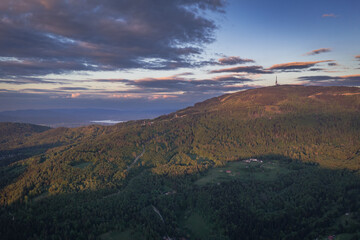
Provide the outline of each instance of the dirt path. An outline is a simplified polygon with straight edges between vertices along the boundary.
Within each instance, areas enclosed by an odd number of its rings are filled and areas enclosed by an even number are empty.
[[[136,157],[132,163],[127,167],[127,171],[129,171],[138,161],[143,155],[145,152],[145,147],[143,147],[143,149],[142,153],[137,156]],[[116,191],[118,192],[113,193],[103,197],[103,198],[107,198],[112,197],[119,194],[122,191],[120,190]]]
[[[160,217],[161,221],[165,224],[164,220],[159,210],[153,205],[151,205],[155,213]]]
[[[141,154],[137,156],[131,164],[127,167],[127,171],[129,171],[137,162],[143,155],[145,152],[145,147],[143,147],[143,150]]]

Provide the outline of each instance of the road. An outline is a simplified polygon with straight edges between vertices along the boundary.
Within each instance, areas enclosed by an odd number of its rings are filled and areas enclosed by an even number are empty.
[[[137,156],[131,164],[127,167],[127,171],[129,171],[137,162],[143,155],[145,152],[145,147],[143,147],[143,150],[141,154]]]

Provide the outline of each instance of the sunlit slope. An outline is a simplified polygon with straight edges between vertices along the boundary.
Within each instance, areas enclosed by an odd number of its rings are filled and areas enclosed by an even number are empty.
[[[359,88],[334,87],[274,86],[230,94],[211,99],[174,113],[150,120],[128,122],[109,127],[92,126],[74,129],[52,129],[28,138],[24,144],[49,142],[53,143],[55,139],[62,139],[57,146],[49,146],[48,150],[8,166],[3,172],[12,174],[13,180],[5,184],[1,191],[3,204],[26,198],[33,198],[42,194],[50,194],[119,187],[126,181],[128,175],[144,169],[160,175],[180,175],[197,173],[213,166],[223,166],[226,162],[253,157],[262,158],[291,159],[314,163],[329,168],[345,168],[355,170],[360,170],[360,92]],[[128,168],[144,148],[145,152],[132,168]],[[24,170],[14,175],[14,169],[20,168]]]
[[[194,114],[216,112],[220,112],[227,113],[231,115],[240,115],[244,117],[251,117],[268,116],[273,114],[300,113],[308,113],[313,112],[315,113],[337,111],[360,111],[360,89],[356,87],[311,87],[292,85],[283,85],[249,90],[221,96],[210,99],[196,104],[192,107],[187,108],[170,115],[171,117],[175,114],[179,117],[189,114]]]

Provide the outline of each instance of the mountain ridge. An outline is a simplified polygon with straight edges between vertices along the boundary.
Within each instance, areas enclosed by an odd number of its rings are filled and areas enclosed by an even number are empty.
[[[223,166],[226,162],[258,156],[281,156],[302,161],[318,163],[326,167],[337,168],[360,169],[359,139],[360,133],[360,88],[340,87],[274,86],[266,88],[254,89],[213,98],[170,114],[161,116],[155,119],[131,121],[110,126],[92,125],[75,129],[63,128],[51,129],[2,144],[1,148],[3,155],[14,153],[22,149],[26,153],[30,148],[34,153],[25,155],[23,159],[16,158],[15,165],[27,166],[25,171],[16,181],[2,189],[3,201],[12,202],[20,199],[27,195],[34,196],[50,190],[52,194],[91,188],[84,182],[96,180],[95,188],[103,188],[100,186],[118,186],[130,173],[126,170],[133,160],[145,147],[146,151],[136,166],[148,168],[155,174],[178,175],[199,173],[213,166]],[[48,172],[52,165],[58,167],[45,176],[39,186],[34,186],[29,183],[39,181],[37,172]],[[73,167],[83,163],[86,167],[80,170]],[[85,179],[75,180],[84,173]],[[61,182],[63,187],[54,187]],[[97,175],[99,171],[105,176]],[[64,186],[71,183],[73,187]],[[24,192],[18,189],[29,189]]]
[[[212,98],[196,104],[192,107],[185,108],[174,113],[185,113],[187,110],[192,111],[200,108],[204,108],[209,111],[211,109],[206,109],[218,104],[227,106],[231,105],[234,101],[238,103],[242,101],[245,103],[248,103],[248,107],[252,105],[272,105],[275,103],[281,103],[281,100],[287,99],[288,96],[307,97],[312,98],[316,100],[326,100],[327,97],[330,100],[339,96],[354,96],[350,94],[360,94],[360,89],[357,87],[333,87],[313,86],[291,85],[280,85],[268,87],[251,89],[230,94],[221,95],[221,96]],[[281,96],[273,97],[277,94],[282,94]]]

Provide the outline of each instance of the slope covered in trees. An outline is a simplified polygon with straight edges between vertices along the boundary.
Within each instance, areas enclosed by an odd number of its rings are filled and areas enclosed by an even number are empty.
[[[140,232],[145,238],[155,239],[161,236],[200,236],[187,228],[187,218],[192,219],[201,216],[205,223],[214,221],[219,223],[207,227],[213,231],[208,237],[238,239],[236,234],[245,233],[244,239],[268,239],[271,234],[276,238],[301,239],[322,236],[329,231],[356,235],[356,226],[360,222],[356,199],[360,195],[356,189],[359,185],[360,153],[360,92],[359,88],[333,87],[276,86],[245,91],[213,98],[185,109],[152,120],[132,121],[111,126],[93,126],[71,129],[62,128],[34,130],[29,134],[18,132],[1,145],[1,152],[21,152],[23,157],[1,160],[14,163],[1,167],[0,198],[2,206],[1,221],[5,222],[15,214],[20,218],[27,216],[30,222],[22,221],[11,223],[12,229],[25,228],[32,220],[38,224],[48,222],[45,228],[29,229],[23,233],[35,237],[58,236],[92,238],[111,230]],[[274,178],[266,178],[266,171],[259,173],[260,178],[236,178],[217,185],[196,186],[196,181],[210,173],[211,168],[228,166],[229,162],[240,161],[248,158],[255,158],[267,161],[280,161],[286,171],[269,173]],[[156,219],[151,206],[157,206],[165,216],[166,227]],[[45,213],[39,213],[41,204],[50,206]],[[103,210],[100,217],[87,223],[87,219],[96,215]],[[350,215],[346,226],[342,217],[347,211]],[[57,228],[55,221],[70,225]],[[80,207],[76,206],[72,199],[80,199]],[[141,158],[133,165],[133,160],[143,152]],[[85,235],[86,229],[92,229],[91,236]],[[49,214],[56,216],[52,221],[48,221]],[[239,176],[248,176],[246,172],[238,172]],[[6,230],[9,237],[15,232]],[[315,210],[319,197],[321,204]],[[261,223],[256,231],[253,225]],[[290,218],[287,222],[281,222],[283,218]],[[78,215],[83,216],[83,220],[79,221]],[[280,190],[281,196],[275,196]],[[217,210],[222,203],[221,211]],[[68,210],[62,208],[68,206]]]

